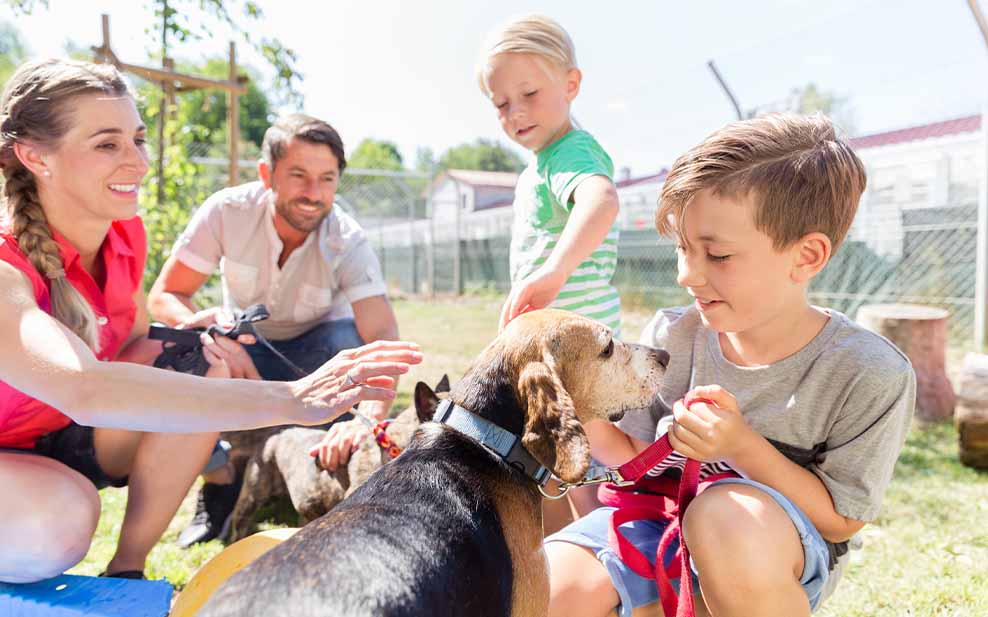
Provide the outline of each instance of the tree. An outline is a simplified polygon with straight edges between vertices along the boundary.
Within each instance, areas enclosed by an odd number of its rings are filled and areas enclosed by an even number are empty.
[[[416,150],[416,157],[415,170],[422,173],[430,173],[436,168],[437,164],[435,159],[435,155],[432,149],[428,147],[418,147]]]
[[[393,142],[376,140],[367,138],[362,141],[348,158],[348,166],[354,169],[376,169],[394,171],[401,171],[404,167],[402,158],[397,147]]]
[[[182,96],[182,104],[188,106],[188,121],[194,126],[203,128],[205,133],[200,141],[218,144],[224,143],[226,138],[226,120],[228,100],[225,93],[217,90],[202,89],[190,91]],[[251,78],[247,83],[247,93],[240,97],[239,114],[239,123],[242,136],[244,140],[253,144],[259,149],[262,143],[264,134],[271,123],[273,114],[270,102],[261,86],[256,72],[249,69],[245,71]],[[183,71],[225,80],[228,71],[226,59],[216,58],[208,61],[200,67],[182,67]]]
[[[444,169],[465,169],[489,171],[521,171],[526,164],[518,154],[495,141],[478,138],[475,142],[462,144],[451,148],[444,152],[439,161],[439,168]]]
[[[854,134],[854,124],[853,111],[849,108],[847,97],[840,97],[833,93],[820,90],[812,83],[808,83],[803,89],[795,88],[792,92],[794,107],[793,111],[802,114],[811,114],[820,112],[830,117],[846,134]]]
[[[297,107],[301,106],[302,96],[296,87],[303,77],[297,68],[297,54],[276,38],[257,37],[250,32],[247,23],[259,24],[263,22],[263,12],[254,0],[151,0],[156,27],[146,29],[152,40],[158,43],[163,55],[167,57],[170,47],[169,36],[180,43],[190,40],[199,40],[213,36],[208,19],[202,20],[203,14],[226,24],[264,57],[268,64],[274,71],[274,92],[285,98],[285,103],[292,103]],[[242,18],[236,20],[230,10],[239,5]]]
[[[832,92],[821,90],[811,82],[801,88],[793,88],[788,96],[782,99],[750,109],[746,115],[750,118],[766,113],[775,112],[787,112],[803,114],[823,113],[832,119],[834,123],[846,133],[850,135],[854,133],[855,124],[852,110],[849,105],[849,98],[841,97]]]
[[[11,24],[4,22],[0,24],[0,89],[14,72],[30,55],[19,31]]]

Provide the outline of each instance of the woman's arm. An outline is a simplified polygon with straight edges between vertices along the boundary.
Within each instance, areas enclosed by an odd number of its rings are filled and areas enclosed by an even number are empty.
[[[397,375],[408,371],[408,365],[422,361],[416,345],[397,342],[383,342],[342,353],[311,375],[295,382],[272,382],[225,379],[207,379],[124,362],[102,362],[96,359],[89,348],[74,334],[37,306],[29,281],[10,264],[0,263],[0,380],[62,411],[80,424],[156,432],[196,432],[243,429],[289,423],[314,424],[332,419],[362,400],[391,400],[395,394],[389,388]],[[344,384],[348,371],[356,385]]]

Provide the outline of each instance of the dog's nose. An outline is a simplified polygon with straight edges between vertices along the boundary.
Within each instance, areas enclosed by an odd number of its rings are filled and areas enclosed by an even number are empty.
[[[656,349],[655,351],[657,358],[658,363],[664,368],[667,368],[670,358],[670,354],[666,351],[662,349]]]

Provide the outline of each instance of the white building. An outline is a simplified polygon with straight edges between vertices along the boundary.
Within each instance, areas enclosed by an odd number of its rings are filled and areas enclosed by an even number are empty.
[[[879,255],[901,256],[903,234],[902,225],[903,211],[930,208],[968,206],[976,203],[980,176],[983,172],[984,148],[980,114],[854,138],[849,141],[865,165],[868,173],[868,185],[859,207],[858,215],[850,232],[852,238],[863,240]]]

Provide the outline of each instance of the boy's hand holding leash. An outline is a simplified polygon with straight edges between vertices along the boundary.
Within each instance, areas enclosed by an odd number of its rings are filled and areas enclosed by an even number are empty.
[[[725,461],[733,467],[737,458],[745,453],[751,438],[758,435],[746,424],[735,398],[731,393],[717,385],[695,387],[686,399],[677,401],[673,407],[674,421],[668,432],[670,443],[675,451],[687,457],[704,462]]]

